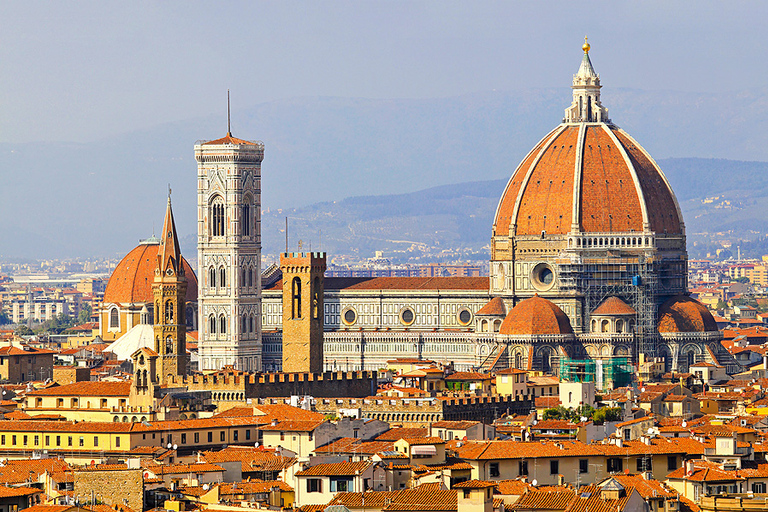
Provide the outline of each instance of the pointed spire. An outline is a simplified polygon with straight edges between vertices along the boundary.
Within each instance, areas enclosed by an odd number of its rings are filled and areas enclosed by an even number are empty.
[[[593,68],[589,54],[590,46],[586,37],[582,48],[584,52],[578,72],[573,77],[573,102],[565,111],[564,121],[569,123],[592,122],[610,122],[608,115],[608,109],[602,106],[600,99],[600,78]]]
[[[172,274],[178,276],[183,275],[184,271],[181,261],[181,253],[171,205],[171,190],[169,185],[169,192],[166,212],[158,255],[158,269],[160,273],[170,275],[167,270],[171,270]]]
[[[584,78],[589,77],[598,77],[598,76],[593,67],[589,55],[590,46],[587,38],[585,35],[585,42],[582,48],[584,51],[582,61],[576,76]]]
[[[230,105],[230,92],[228,88],[227,95],[227,122],[228,126],[227,127],[227,136],[231,138],[231,126]]]

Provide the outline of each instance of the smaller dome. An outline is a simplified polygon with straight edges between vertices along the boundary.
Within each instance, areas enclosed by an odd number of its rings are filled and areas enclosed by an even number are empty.
[[[513,335],[554,335],[574,334],[568,316],[553,302],[535,295],[518,303],[507,315],[500,328],[500,334]]]
[[[667,300],[659,309],[658,332],[663,333],[692,332],[715,332],[719,330],[717,324],[709,310],[701,303],[687,296],[682,295],[678,295]]]
[[[631,315],[636,315],[636,310],[627,304],[622,299],[612,296],[606,299],[592,312],[592,316],[608,316]]]
[[[506,316],[507,312],[506,307],[502,298],[500,297],[496,297],[492,299],[477,312],[475,316]]]

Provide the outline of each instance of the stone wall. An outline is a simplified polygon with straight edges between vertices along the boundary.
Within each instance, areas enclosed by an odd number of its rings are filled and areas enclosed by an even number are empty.
[[[190,391],[197,390],[212,391],[212,403],[233,402],[244,403],[248,399],[272,397],[286,397],[294,395],[309,395],[315,397],[335,397],[339,396],[360,398],[375,395],[377,388],[377,372],[360,372],[291,373],[245,374],[235,372],[223,375],[194,376],[172,379],[169,383],[170,388],[186,386]]]
[[[144,510],[144,497],[143,476],[142,469],[133,469],[107,470],[87,469],[74,471],[74,494],[81,502],[90,501],[92,496],[98,501],[110,506],[119,505],[125,505],[136,511]]]

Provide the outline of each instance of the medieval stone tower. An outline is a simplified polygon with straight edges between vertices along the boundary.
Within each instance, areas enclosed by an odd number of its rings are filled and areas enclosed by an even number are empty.
[[[154,323],[155,351],[159,356],[158,370],[161,382],[166,382],[169,376],[185,375],[187,370],[185,303],[187,280],[182,262],[180,249],[171,207],[170,194],[157,256],[157,264],[153,283],[154,311],[155,318]]]
[[[323,373],[323,346],[324,312],[323,305],[324,291],[323,280],[326,267],[326,253],[283,253],[280,260],[283,288],[282,296],[283,328],[283,358],[282,371],[287,372],[300,372]]]
[[[217,370],[228,364],[245,371],[261,371],[262,363],[260,306],[261,302],[260,262],[261,254],[261,229],[260,208],[261,164],[264,153],[264,144],[235,138],[228,132],[224,138],[207,142],[198,142],[195,146],[195,155],[198,165],[198,293],[200,337],[199,348],[201,370]]]

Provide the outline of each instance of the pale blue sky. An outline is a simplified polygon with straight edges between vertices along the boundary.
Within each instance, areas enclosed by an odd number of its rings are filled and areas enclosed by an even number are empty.
[[[0,2],[0,142],[59,141],[89,142],[113,134],[223,111],[227,88],[232,89],[233,113],[239,108],[297,96],[331,96],[381,98],[421,98],[451,96],[480,91],[566,86],[577,67],[583,35],[589,35],[596,70],[610,70],[609,81],[604,72],[604,85],[642,89],[718,92],[766,86],[767,2],[653,1],[630,2],[392,1],[225,2],[167,1],[99,1]]]

